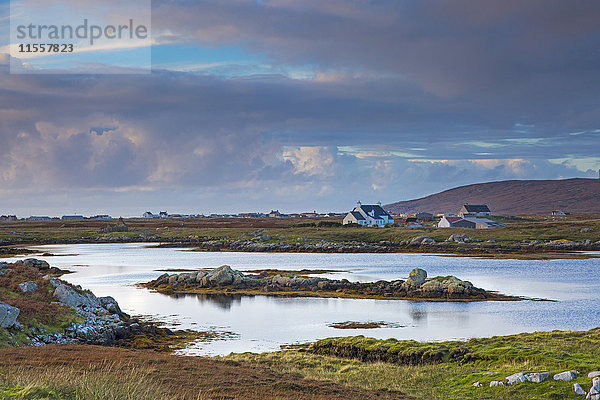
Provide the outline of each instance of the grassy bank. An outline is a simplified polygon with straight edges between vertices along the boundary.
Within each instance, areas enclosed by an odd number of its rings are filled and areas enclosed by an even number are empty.
[[[345,386],[336,383],[305,379],[298,375],[277,371],[254,364],[194,357],[176,356],[159,352],[84,345],[62,345],[37,348],[0,348],[0,398],[86,400],[175,400],[234,399],[257,400],[271,399],[276,400],[318,400],[409,399],[397,391],[383,390],[371,390]]]
[[[230,355],[224,359],[257,363],[279,371],[298,373],[307,378],[333,381],[341,384],[371,389],[386,388],[403,392],[420,399],[576,399],[581,397],[573,393],[573,383],[579,382],[585,389],[589,389],[591,380],[587,376],[587,372],[600,369],[600,328],[583,332],[571,332],[565,331],[541,332],[489,338],[435,343],[422,343],[414,341],[380,340],[361,337],[331,338],[317,342],[307,351],[288,351],[276,353],[254,354],[248,353]],[[523,383],[501,387],[488,387],[492,380],[503,381],[505,377],[516,372],[537,372],[550,371],[551,377],[541,383]],[[552,374],[573,369],[583,373],[571,382],[553,381]],[[472,386],[476,382],[481,382],[481,387]]]

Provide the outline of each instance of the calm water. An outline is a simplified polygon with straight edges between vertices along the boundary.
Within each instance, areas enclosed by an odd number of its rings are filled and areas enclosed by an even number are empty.
[[[215,355],[246,351],[260,352],[278,350],[282,344],[303,343],[330,336],[363,335],[372,337],[426,340],[460,339],[541,330],[563,329],[582,330],[599,326],[600,282],[599,278],[600,259],[536,261],[500,260],[408,254],[334,254],[207,252],[190,252],[185,249],[163,248],[148,248],[139,244],[94,244],[90,245],[54,245],[33,247],[41,252],[50,252],[57,256],[40,257],[56,266],[76,271],[62,278],[91,290],[98,296],[110,295],[116,298],[123,310],[133,315],[149,316],[166,322],[166,326],[204,330],[211,329],[236,334],[228,339],[196,344],[186,351],[190,354]],[[430,276],[453,275],[470,281],[476,286],[509,294],[558,300],[556,302],[538,302],[534,301],[454,303],[372,300],[303,298],[281,298],[262,296],[213,296],[191,295],[171,297],[135,287],[134,283],[151,280],[163,273],[158,269],[216,267],[226,264],[240,270],[271,268],[286,269],[318,268],[341,271],[323,276],[360,281],[406,278],[412,267],[424,268]],[[384,321],[397,324],[402,327],[362,330],[340,330],[328,327],[330,323],[344,321]]]

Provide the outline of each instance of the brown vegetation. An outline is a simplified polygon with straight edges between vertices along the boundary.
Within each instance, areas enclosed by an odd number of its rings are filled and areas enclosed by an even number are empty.
[[[73,315],[73,310],[69,307],[53,303],[55,300],[52,296],[53,288],[48,281],[44,280],[36,268],[29,267],[19,263],[10,265],[10,271],[0,276],[0,301],[4,302],[20,309],[19,320],[24,322],[26,325],[47,324],[53,324],[59,319]],[[24,296],[18,284],[29,281],[34,282],[38,285],[39,289]]]
[[[344,386],[334,383],[303,379],[297,374],[281,373],[262,367],[243,362],[224,361],[195,357],[183,357],[148,351],[77,345],[63,345],[38,348],[8,348],[0,349],[0,371],[16,370],[29,371],[59,370],[67,368],[75,375],[88,375],[98,369],[105,370],[108,364],[116,380],[122,374],[124,379],[128,379],[131,369],[144,371],[143,381],[160,391],[155,398],[181,399],[312,399],[409,399],[399,392],[386,390],[369,390]]]

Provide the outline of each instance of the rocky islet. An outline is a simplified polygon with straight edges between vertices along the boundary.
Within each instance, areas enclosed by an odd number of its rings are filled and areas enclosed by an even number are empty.
[[[425,270],[418,268],[413,269],[406,280],[381,281],[367,283],[350,281],[346,279],[339,280],[300,275],[290,273],[265,276],[261,274],[250,274],[235,270],[226,265],[215,269],[175,274],[166,273],[142,286],[164,293],[234,293],[322,297],[380,298],[389,299],[413,299],[454,301],[467,300],[521,300],[521,298],[502,295],[473,286],[470,282],[459,279],[453,276],[437,277],[429,279]]]

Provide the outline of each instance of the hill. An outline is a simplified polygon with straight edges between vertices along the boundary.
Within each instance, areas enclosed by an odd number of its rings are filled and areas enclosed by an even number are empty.
[[[573,214],[600,213],[600,179],[575,178],[562,180],[518,180],[502,181],[468,185],[455,188],[414,200],[397,202],[383,206],[390,213],[421,212],[458,212],[463,204],[487,204],[494,214],[505,215],[538,215],[549,214],[554,210],[560,210]]]

